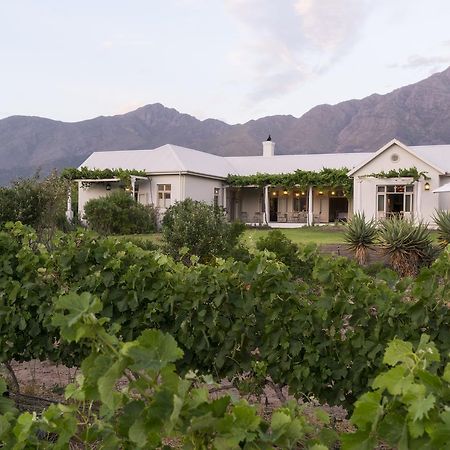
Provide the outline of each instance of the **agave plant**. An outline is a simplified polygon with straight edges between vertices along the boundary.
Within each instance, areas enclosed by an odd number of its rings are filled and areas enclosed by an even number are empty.
[[[401,276],[415,276],[422,265],[427,264],[433,251],[431,234],[427,227],[427,224],[421,222],[416,224],[412,221],[398,217],[394,217],[382,221],[380,226],[379,237],[380,244],[387,256],[389,257],[391,265]]]
[[[433,217],[434,221],[438,227],[438,241],[441,247],[445,248],[450,242],[450,211],[444,211],[440,210],[442,211],[437,211]]]
[[[377,235],[376,221],[372,219],[373,220],[366,221],[364,213],[356,213],[348,223],[344,235],[344,239],[348,246],[349,250],[353,252],[358,263],[362,265],[367,262],[368,250],[372,249]]]

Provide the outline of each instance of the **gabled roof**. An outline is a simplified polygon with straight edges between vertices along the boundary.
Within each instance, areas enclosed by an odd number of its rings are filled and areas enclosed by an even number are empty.
[[[428,164],[440,169],[439,171],[445,173],[450,173],[450,145],[426,145],[422,146],[409,146],[413,153],[414,153]]]
[[[328,154],[312,154],[290,155],[278,155],[269,157],[259,156],[233,157],[224,157],[235,170],[230,174],[237,175],[250,175],[258,173],[278,174],[285,173],[291,173],[298,169],[310,171],[319,171],[325,168],[337,169],[346,167],[351,168],[360,163],[368,159],[368,153],[332,153]]]
[[[225,179],[229,175],[250,175],[258,173],[278,174],[285,173],[291,173],[298,169],[302,170],[319,171],[325,168],[354,168],[347,174],[351,176],[394,144],[399,146],[412,155],[416,156],[442,174],[450,171],[450,145],[407,146],[398,140],[394,139],[374,153],[338,153],[316,154],[261,156],[223,157],[192,149],[169,144],[164,145],[155,149],[143,150],[130,150],[95,152],[81,165],[92,169],[130,169],[142,170],[149,174],[174,174],[183,173],[201,175],[208,177]]]
[[[232,169],[224,158],[219,156],[188,148],[167,144],[155,149],[149,150],[127,150],[115,151],[93,152],[82,165],[91,169],[130,169],[143,170],[150,174],[192,173],[220,178],[226,178]]]
[[[393,139],[386,144],[374,153],[372,153],[370,157],[349,171],[348,175],[351,176],[376,158],[382,153],[394,145],[397,145],[410,154],[418,158],[441,174],[443,174],[450,169],[450,145],[446,145],[438,146],[440,145],[420,146],[407,146],[397,139]],[[448,148],[448,152],[445,154],[445,148]]]
[[[167,144],[152,150],[128,150],[95,152],[80,166],[85,166],[91,169],[129,169],[143,170],[150,174],[189,173],[219,178],[225,178],[229,175],[249,175],[259,173],[279,174],[284,173],[290,173],[298,169],[314,171],[319,171],[324,168],[349,168],[367,159],[368,153],[346,153],[287,155],[278,155],[270,157],[258,156],[230,157],[223,157],[175,145]]]

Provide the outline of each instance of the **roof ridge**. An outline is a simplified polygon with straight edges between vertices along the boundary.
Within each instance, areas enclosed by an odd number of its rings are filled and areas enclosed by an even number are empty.
[[[177,153],[176,149],[174,147],[176,146],[172,144],[166,144],[170,149],[175,158],[178,162],[179,163],[181,168],[185,171],[187,171],[186,167]],[[178,147],[177,145],[176,147]]]

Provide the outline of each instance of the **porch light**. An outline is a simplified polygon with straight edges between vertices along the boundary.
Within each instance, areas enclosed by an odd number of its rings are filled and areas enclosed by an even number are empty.
[[[283,192],[284,195],[287,195],[288,193],[287,189],[286,191],[285,189]]]
[[[295,192],[295,196],[298,197],[300,196],[300,193],[299,192]]]
[[[111,184],[109,183],[106,184],[106,189],[107,191],[111,190]]]
[[[424,187],[425,191],[429,191],[430,189],[430,183],[428,182],[427,181],[424,185]]]
[[[305,194],[304,190],[303,192],[302,190],[301,195],[304,196]]]
[[[323,195],[323,191],[321,189],[318,193],[319,195]]]
[[[332,191],[331,194],[332,195],[334,196],[335,195],[335,191]]]
[[[275,192],[274,190],[272,193],[272,196],[276,196],[277,194],[276,190]]]

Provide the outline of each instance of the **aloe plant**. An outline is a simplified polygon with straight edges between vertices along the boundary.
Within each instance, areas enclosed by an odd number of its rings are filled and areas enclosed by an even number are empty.
[[[440,210],[442,211],[436,211],[433,217],[434,221],[438,227],[438,241],[441,247],[445,248],[450,242],[450,211],[446,211]]]
[[[344,235],[344,239],[350,251],[353,252],[358,263],[362,265],[367,262],[368,252],[374,246],[377,234],[376,221],[372,219],[373,220],[366,221],[364,213],[356,213],[348,223]]]
[[[396,217],[383,220],[380,225],[379,238],[380,244],[386,255],[389,257],[391,265],[401,276],[415,276],[421,266],[429,262],[430,256],[434,253],[432,245],[432,237],[427,225],[422,222],[416,224],[412,221]]]

